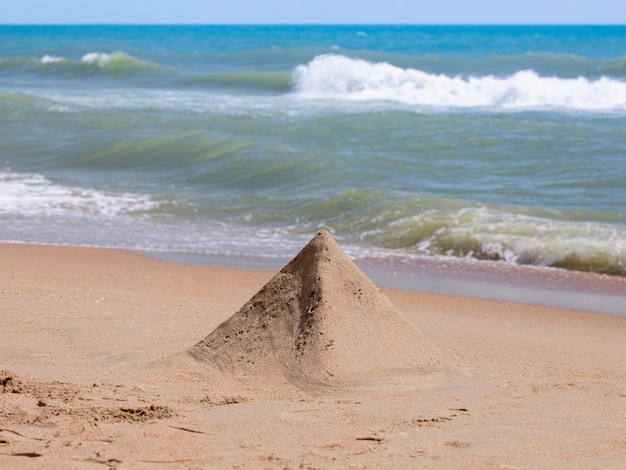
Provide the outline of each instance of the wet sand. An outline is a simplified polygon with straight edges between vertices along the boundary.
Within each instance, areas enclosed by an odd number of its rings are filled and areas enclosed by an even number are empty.
[[[236,377],[180,356],[237,311],[276,273],[172,264],[116,250],[4,244],[0,246],[0,371],[0,468],[317,468],[624,468],[626,451],[626,318],[551,307],[387,289],[383,291],[404,317],[444,354],[451,366],[447,371],[366,376],[353,385],[304,389],[283,380],[259,382],[253,377]]]

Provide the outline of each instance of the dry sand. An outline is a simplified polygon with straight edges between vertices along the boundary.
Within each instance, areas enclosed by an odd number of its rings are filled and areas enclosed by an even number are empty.
[[[380,330],[390,323],[380,317],[372,330],[367,322],[339,319],[326,323],[316,317],[315,328],[298,323],[279,355],[269,354],[276,345],[266,338],[257,343],[266,358],[258,369],[243,357],[230,357],[220,371],[220,347],[198,360],[185,352],[206,345],[214,330],[236,312],[242,312],[259,289],[280,274],[190,266],[162,262],[115,250],[0,244],[0,468],[615,468],[626,468],[626,318],[535,306],[384,289],[390,303],[368,288],[366,306],[379,301],[388,306],[392,322],[408,332],[396,344]],[[330,287],[315,284],[315,275],[290,293],[321,292],[315,310],[326,319],[345,296],[331,287],[345,277],[333,277],[322,269],[319,279],[331,279]],[[291,351],[303,331],[337,335],[331,349],[317,342],[301,361]],[[435,360],[405,365],[393,354],[406,350],[412,344]],[[376,351],[376,360],[358,363],[370,344]],[[312,304],[300,309],[301,296],[291,313],[301,320]],[[365,281],[356,280],[356,294]],[[361,315],[374,314],[364,306]],[[268,310],[257,307],[257,316]],[[320,371],[331,371],[338,380]]]

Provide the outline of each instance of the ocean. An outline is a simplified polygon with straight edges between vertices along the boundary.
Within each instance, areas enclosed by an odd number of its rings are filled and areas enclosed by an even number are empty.
[[[540,270],[580,271],[626,277],[626,26],[0,26],[0,241],[122,248],[199,262],[211,258],[245,266],[278,266],[297,252],[320,228],[326,228],[354,260],[381,266],[401,263],[407,271],[423,262],[523,265]]]

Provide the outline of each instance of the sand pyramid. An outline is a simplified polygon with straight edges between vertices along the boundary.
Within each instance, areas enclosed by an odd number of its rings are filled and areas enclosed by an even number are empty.
[[[221,370],[238,375],[265,377],[280,375],[292,382],[327,385],[367,374],[386,374],[395,370],[430,370],[440,368],[445,361],[441,352],[428,341],[424,335],[407,322],[391,302],[345,254],[327,231],[320,231],[296,256],[235,314],[188,351],[196,359],[208,361]]]

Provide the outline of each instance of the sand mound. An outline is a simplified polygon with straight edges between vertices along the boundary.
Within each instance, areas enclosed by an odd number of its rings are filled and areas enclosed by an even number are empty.
[[[320,231],[296,256],[235,314],[188,351],[196,359],[208,361],[221,370],[238,376],[269,377],[281,376],[299,385],[308,384],[330,385],[366,375],[386,374],[400,370],[426,371],[441,368],[445,362],[442,353],[427,340],[424,335],[407,322],[390,301],[346,255],[327,231]]]

